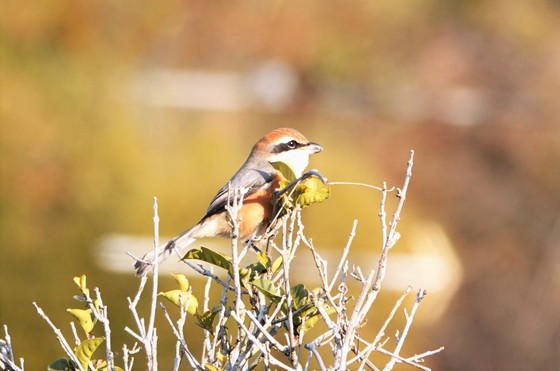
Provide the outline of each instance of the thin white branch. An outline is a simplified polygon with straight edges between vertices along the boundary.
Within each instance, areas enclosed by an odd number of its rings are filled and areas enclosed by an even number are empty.
[[[70,325],[72,333],[74,337],[74,342],[77,347],[81,342],[81,341],[77,333],[77,331],[74,322],[70,322]]]
[[[207,269],[202,265],[200,264],[196,265],[191,262],[187,261],[184,261],[185,265],[186,264],[198,273],[204,276],[211,278],[216,282],[225,288],[226,288],[231,291],[235,291],[235,287],[230,286],[216,275],[215,275],[211,269]]]
[[[159,221],[158,208],[157,197],[153,196],[153,206],[154,214],[153,218],[154,232],[154,242],[153,240],[154,252],[153,279],[152,294],[149,320],[148,327],[146,331],[146,335],[147,339],[151,338],[153,334],[156,310],[158,289],[159,263]]]
[[[176,338],[180,342],[183,353],[186,355],[186,358],[193,369],[203,370],[204,368],[199,364],[194,356],[190,351],[185,341],[171,319],[165,306],[160,302],[160,306]]]
[[[243,331],[249,339],[258,349],[263,354],[267,352],[266,348],[261,343],[251,332],[243,323],[240,317],[236,313],[232,311],[230,316],[235,319],[239,326]],[[291,367],[281,362],[274,357],[270,355],[270,360],[272,364],[277,366],[285,370],[292,371],[297,371],[297,369]]]
[[[410,329],[415,315],[418,308],[420,304],[423,299],[427,294],[426,290],[420,289],[418,292],[416,300],[412,308],[410,315],[406,317],[406,321],[405,326],[402,333],[399,338],[396,346],[394,351],[394,355],[399,356],[399,354]],[[393,356],[389,362],[388,362],[383,370],[386,371],[391,370],[398,359]]]
[[[244,305],[241,297],[242,291],[239,272],[240,264],[238,245],[239,230],[241,221],[239,218],[239,212],[243,204],[243,197],[247,191],[246,189],[232,188],[230,183],[228,194],[228,201],[226,208],[232,226],[231,233],[231,244],[232,266],[232,270],[236,297],[235,298],[234,307],[237,314],[241,315]]]
[[[49,325],[55,334],[62,348],[66,354],[75,365],[80,371],[84,371],[84,370],[72,349],[64,337],[62,333],[52,322],[49,318],[39,306],[34,301],[33,303],[38,313]]]
[[[24,371],[24,362],[23,358],[20,358],[21,367],[17,365],[14,360],[13,348],[11,342],[11,338],[9,334],[7,325],[3,325],[5,335],[4,340],[0,339],[0,367],[8,366],[8,370],[19,371]]]
[[[334,273],[333,277],[330,284],[326,288],[329,293],[334,286],[342,268],[346,261],[351,245],[356,234],[356,230],[358,222],[357,218],[353,223],[352,229],[349,236],[347,243],[344,249],[337,268]]]
[[[266,328],[264,328],[254,316],[251,312],[247,311],[246,314],[247,316],[254,324],[268,341],[274,345],[280,352],[285,353],[286,351],[286,347],[278,342],[274,337],[272,337]]]
[[[385,334],[386,329],[394,317],[398,309],[406,297],[410,292],[412,288],[408,286],[401,296],[396,302],[390,313],[381,327],[376,336],[373,342],[367,346],[352,359],[346,363],[349,365],[361,357],[362,361],[359,369],[363,368],[365,364],[365,360],[369,359],[370,353],[375,350],[377,345]]]
[[[389,351],[385,350],[384,348],[378,347],[376,350],[377,352],[390,356],[392,361],[397,362],[405,363],[425,371],[430,371],[431,369],[425,366],[419,364],[415,362],[409,360]],[[387,370],[387,366],[386,365],[383,370]],[[388,369],[392,369],[393,365],[390,365],[392,367]]]
[[[438,353],[444,350],[446,348],[442,346],[442,347],[432,350],[416,355],[406,358],[406,360],[416,362],[422,362],[425,357],[430,356],[434,354]]]
[[[128,304],[129,309],[133,316],[136,325],[140,335],[135,334],[135,332],[133,336],[141,339],[146,337],[146,330],[144,325],[144,321],[139,317],[137,309],[136,309],[148,279],[146,275],[145,275],[140,278],[139,288],[133,301],[129,297],[127,298]],[[133,334],[132,330],[128,329],[129,333]]]
[[[111,332],[110,323],[108,315],[108,307],[104,305],[101,295],[100,290],[96,287],[94,290],[98,301],[98,305],[97,309],[94,304],[90,304],[90,307],[98,320],[103,326],[105,338],[106,354],[107,370],[114,370],[114,355],[111,349],[112,344],[111,339]]]
[[[201,360],[201,364],[206,364],[207,362],[209,349],[211,344],[210,339],[210,331],[204,329],[204,337],[202,351]],[[206,282],[204,294],[203,309],[203,313],[209,311],[210,290],[212,281],[212,277],[208,277]],[[212,273],[212,268],[210,270]]]
[[[138,341],[143,343],[144,338],[137,334],[133,330],[128,327],[125,327],[124,330],[132,336]]]

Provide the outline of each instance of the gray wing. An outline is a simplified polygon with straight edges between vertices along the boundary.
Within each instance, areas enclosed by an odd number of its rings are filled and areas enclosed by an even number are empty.
[[[206,213],[205,218],[220,212],[224,210],[228,200],[228,193],[230,185],[235,188],[245,188],[249,190],[244,197],[248,197],[256,191],[266,185],[271,184],[274,178],[273,171],[275,170],[269,165],[271,170],[270,172],[251,168],[242,167],[232,178],[229,182],[222,187],[214,197],[209,206]]]

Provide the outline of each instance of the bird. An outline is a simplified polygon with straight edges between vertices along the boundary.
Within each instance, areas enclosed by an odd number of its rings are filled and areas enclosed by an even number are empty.
[[[297,178],[301,177],[308,164],[311,155],[321,152],[323,148],[317,143],[308,141],[305,136],[295,129],[291,128],[278,128],[268,133],[254,144],[247,159],[228,182],[220,189],[211,201],[205,214],[197,224],[160,246],[157,255],[158,262],[162,262],[175,251],[184,249],[200,238],[217,237],[227,238],[231,237],[231,223],[229,222],[226,208],[231,190],[240,190],[244,192],[243,201],[238,213],[239,223],[238,239],[246,240],[257,233],[264,231],[271,221],[274,208],[274,194],[284,177],[271,163],[282,162],[287,165]],[[142,276],[152,270],[156,258],[153,250],[135,261],[136,276]]]

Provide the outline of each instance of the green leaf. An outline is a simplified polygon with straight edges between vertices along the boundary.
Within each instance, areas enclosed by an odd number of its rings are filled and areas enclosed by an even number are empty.
[[[244,275],[248,274],[250,275],[250,279],[254,279],[256,276],[266,272],[267,268],[268,267],[264,266],[261,262],[255,262],[246,266],[246,268],[242,269],[241,268],[240,275]]]
[[[172,275],[175,279],[179,285],[181,291],[186,292],[188,291],[190,284],[189,286],[189,282],[187,278],[184,274],[179,273],[179,274],[172,273]]]
[[[89,335],[95,326],[96,320],[93,318],[91,309],[84,310],[82,309],[67,309],[67,313],[68,312],[77,319],[81,326],[84,331],[85,331],[86,335]]]
[[[158,293],[158,296],[162,296],[166,298],[178,307],[182,304],[184,309],[191,315],[195,315],[198,308],[198,301],[195,296],[190,293],[178,289],[169,291]]]
[[[279,288],[271,281],[267,279],[260,278],[253,281],[251,284],[267,297],[271,300],[276,303],[280,302],[282,297]]]
[[[232,265],[231,258],[225,255],[202,246],[197,249],[192,249],[186,253],[182,260],[189,259],[194,259],[201,260],[224,269],[231,273],[232,269]]]
[[[259,273],[264,273],[265,270],[270,270],[273,274],[279,269],[282,264],[282,256],[277,257],[273,262],[266,252],[257,252],[256,256],[258,260],[258,263],[254,263],[248,267]]]
[[[295,310],[299,310],[300,309],[304,306],[309,303],[309,292],[305,287],[303,284],[298,284],[291,288],[290,293],[292,297],[293,301],[293,305]]]
[[[66,358],[59,358],[47,366],[47,370],[50,371],[64,371],[73,370],[73,368],[69,362]]]
[[[304,331],[306,332],[312,328],[318,321],[318,320],[322,318],[322,315],[314,308],[315,310],[315,314],[310,316],[306,318],[303,328]],[[327,308],[326,311],[329,315],[337,312],[336,311],[335,309],[331,307],[332,308]]]
[[[200,315],[196,313],[197,321],[197,325],[210,332],[213,333],[214,329],[213,327],[214,327],[213,323],[216,316],[221,310],[221,305],[215,305],[211,310],[207,311]]]
[[[282,162],[278,161],[279,162],[271,162],[272,167],[281,173],[287,181],[286,184],[293,181],[297,179],[295,175],[291,169],[288,165]]]
[[[88,339],[83,341],[75,350],[75,354],[83,369],[87,369],[88,364],[91,360],[92,355],[99,346],[99,345],[103,343],[105,339],[103,338],[94,338],[92,339]]]
[[[250,283],[253,279],[257,271],[253,271],[253,267],[252,269],[250,264],[248,268],[244,268],[239,271],[239,275],[240,281],[244,288],[248,290],[250,287]],[[229,275],[233,277],[233,273],[229,271]],[[262,267],[259,262],[254,264],[256,264],[262,268]],[[262,269],[257,270],[262,272]]]
[[[292,299],[292,311],[295,312],[303,308],[309,304],[309,292],[303,284],[298,284],[290,289],[290,295]],[[295,315],[293,315],[293,322],[297,329],[301,324],[303,319],[308,311],[307,308],[306,310]],[[282,305],[282,312],[287,315],[288,312],[288,307],[286,301]]]

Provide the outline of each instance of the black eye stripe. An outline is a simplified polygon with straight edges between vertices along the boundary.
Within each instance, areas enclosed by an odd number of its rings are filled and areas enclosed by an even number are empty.
[[[285,143],[281,143],[274,146],[272,150],[272,153],[279,153],[284,152],[302,147],[306,145],[298,142],[294,140],[291,140]]]

